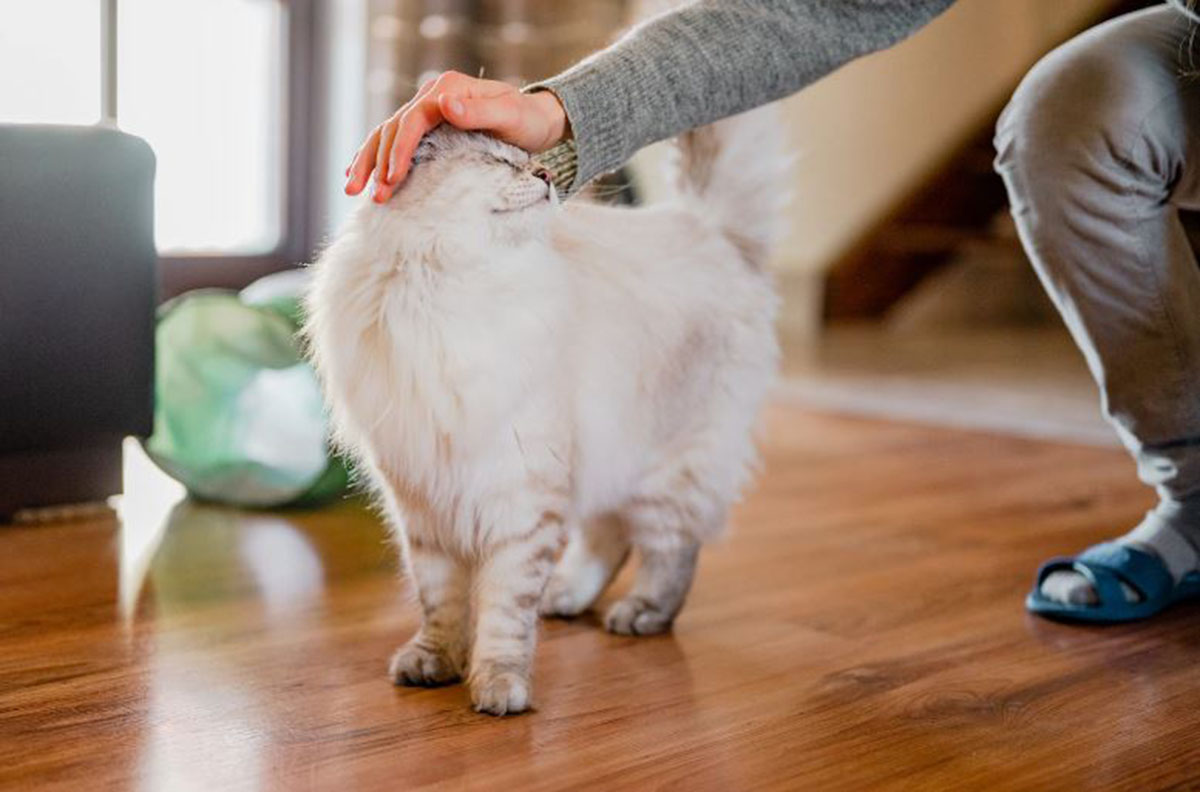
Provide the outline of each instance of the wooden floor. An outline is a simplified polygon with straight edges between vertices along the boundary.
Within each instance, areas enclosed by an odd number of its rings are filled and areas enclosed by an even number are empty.
[[[127,556],[131,532],[150,530],[131,514],[124,534],[116,519],[0,528],[0,788],[189,790],[604,789],[750,790],[976,789],[1143,790],[1200,786],[1200,609],[1181,608],[1150,624],[1106,629],[1060,626],[1025,615],[1021,602],[1038,561],[1123,530],[1150,504],[1124,454],[1116,451],[779,410],[770,415],[766,475],[738,511],[731,539],[706,551],[694,595],[671,636],[637,639],[607,636],[592,618],[545,624],[536,675],[536,712],[500,721],[470,712],[464,689],[393,689],[384,675],[387,656],[414,628],[415,618],[379,524],[351,503],[322,513],[255,515],[182,504],[175,507],[129,624],[118,615],[118,592],[137,590],[141,567]]]

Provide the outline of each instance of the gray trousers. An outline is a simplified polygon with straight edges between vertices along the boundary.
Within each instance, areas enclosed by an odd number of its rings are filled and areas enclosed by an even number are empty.
[[[1014,218],[1027,253],[1082,352],[1100,388],[1104,412],[1138,462],[1139,476],[1166,498],[1181,500],[1200,493],[1200,270],[1179,218],[1179,209],[1200,209],[1200,33],[1193,49],[1190,24],[1177,12],[1161,7],[1121,17],[1085,33],[1044,58],[1024,80],[1000,120],[997,133],[997,169],[1007,184]]]

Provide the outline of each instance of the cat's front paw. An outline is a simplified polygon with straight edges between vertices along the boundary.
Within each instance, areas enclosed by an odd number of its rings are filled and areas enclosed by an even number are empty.
[[[657,609],[654,604],[643,598],[630,596],[613,603],[608,610],[604,618],[605,629],[616,634],[646,636],[665,632],[670,629],[676,614]]]
[[[410,641],[394,653],[389,664],[389,672],[394,684],[400,685],[428,687],[447,685],[459,681],[460,673],[448,652],[430,648]]]
[[[517,714],[527,711],[531,705],[531,681],[527,675],[508,667],[489,668],[485,667],[473,675],[470,682],[472,703],[476,711],[497,716]]]

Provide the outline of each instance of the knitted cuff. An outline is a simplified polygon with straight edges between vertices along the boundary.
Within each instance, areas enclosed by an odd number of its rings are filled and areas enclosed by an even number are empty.
[[[576,147],[576,175],[571,187],[572,192],[577,191],[598,174],[618,168],[629,155],[624,153],[624,138],[620,120],[628,115],[620,110],[620,100],[610,96],[613,90],[607,85],[605,73],[594,68],[590,60],[585,60],[563,73],[522,89],[527,92],[549,90],[558,98],[565,111]]]
[[[578,161],[576,143],[572,138],[561,142],[549,149],[534,156],[532,159],[551,173],[554,185],[559,194],[563,196],[569,195],[574,184],[577,173]]]

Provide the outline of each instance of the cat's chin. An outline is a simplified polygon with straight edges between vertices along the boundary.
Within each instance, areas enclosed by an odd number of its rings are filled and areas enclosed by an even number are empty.
[[[551,205],[549,198],[540,198],[529,203],[514,207],[494,208],[490,210],[492,215],[517,215],[540,207],[547,208]]]

